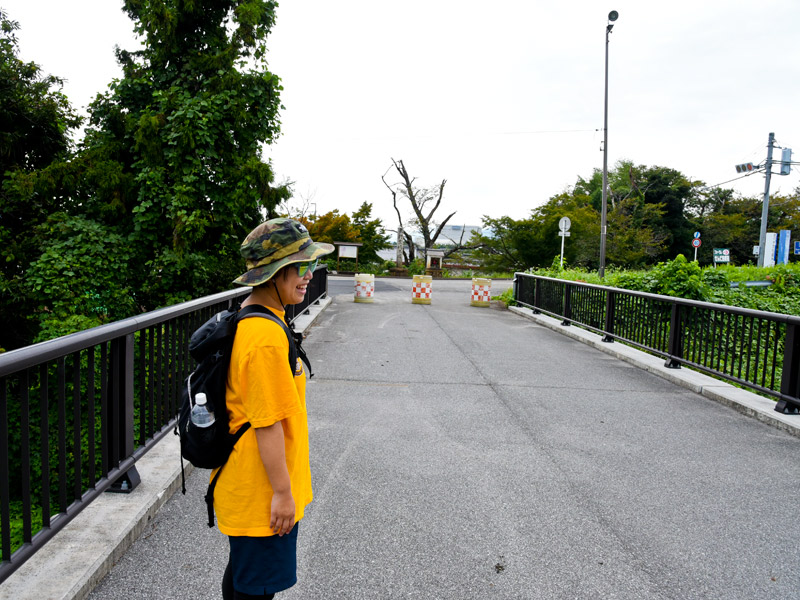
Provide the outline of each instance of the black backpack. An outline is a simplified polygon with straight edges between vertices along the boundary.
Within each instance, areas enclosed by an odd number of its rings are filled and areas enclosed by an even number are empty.
[[[262,305],[249,305],[239,310],[234,308],[217,313],[192,334],[189,344],[189,353],[199,366],[186,378],[183,386],[176,433],[180,436],[182,472],[182,493],[186,493],[182,462],[184,458],[198,468],[213,469],[224,465],[238,440],[251,426],[249,422],[244,423],[234,434],[229,432],[229,420],[226,402],[226,382],[234,339],[239,320],[250,317],[267,318],[280,325],[284,331],[289,342],[288,362],[294,374],[298,357],[308,366],[309,376],[313,376],[308,359],[301,346],[302,335],[289,329],[281,319]],[[198,428],[191,423],[190,416],[196,395],[201,392],[206,394],[208,410],[214,412],[215,422],[207,428]],[[214,489],[222,469],[220,468],[210,483],[205,497],[209,518],[209,527],[214,527],[213,500]]]

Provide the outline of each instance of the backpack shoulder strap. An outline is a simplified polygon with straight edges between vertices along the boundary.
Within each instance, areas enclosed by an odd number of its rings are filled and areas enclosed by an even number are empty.
[[[303,339],[301,334],[290,329],[283,320],[270,310],[262,305],[253,304],[240,308],[236,321],[237,323],[245,318],[257,316],[270,319],[282,327],[289,343],[289,353],[288,358],[291,369],[294,373],[296,363],[298,356],[306,365],[309,372],[309,377],[313,377],[313,372],[308,357],[301,345]]]

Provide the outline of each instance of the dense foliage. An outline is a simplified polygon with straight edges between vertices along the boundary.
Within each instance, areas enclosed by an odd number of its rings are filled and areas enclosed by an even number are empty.
[[[0,184],[0,308],[0,320],[3,324],[0,348],[18,345],[23,341],[32,339],[36,329],[35,324],[23,318],[31,310],[30,295],[24,276],[27,266],[38,256],[44,247],[37,226],[45,221],[48,215],[61,209],[63,198],[41,195],[31,199],[15,193],[12,177],[24,175],[47,166],[53,161],[67,157],[70,147],[69,132],[80,124],[80,120],[61,91],[62,80],[54,76],[44,75],[36,64],[23,62],[17,57],[18,45],[16,34],[20,24],[9,19],[6,13],[0,8]]]
[[[14,250],[2,244],[4,322],[27,317],[30,325],[26,330],[4,331],[1,347],[9,348],[228,288],[242,268],[238,247],[246,234],[286,196],[286,191],[274,186],[272,169],[261,158],[261,149],[279,134],[280,80],[267,70],[265,39],[275,20],[275,3],[270,0],[209,0],[200,4],[184,0],[125,0],[124,7],[146,45],[137,52],[116,51],[124,75],[92,103],[85,139],[70,153],[63,134],[77,123],[61,93],[50,90],[59,80],[39,77],[37,70],[28,67],[30,83],[20,94],[29,106],[39,106],[41,97],[53,106],[41,119],[59,141],[26,159],[3,163],[2,240],[21,240]],[[25,65],[6,66],[15,53],[11,28],[4,19],[4,58],[0,88],[4,92],[17,80]],[[18,135],[39,148],[36,137],[22,130]]]
[[[691,255],[692,231],[701,231],[703,245],[697,256],[701,264],[711,264],[714,248],[729,248],[733,264],[740,265],[754,260],[752,249],[758,243],[761,220],[761,198],[734,197],[733,191],[707,188],[700,183],[692,183],[679,172],[669,168],[636,166],[629,162],[621,162],[609,173],[608,222],[606,250],[606,265],[629,268],[640,268],[669,260],[680,254]],[[532,210],[529,217],[522,219],[483,217],[485,233],[470,240],[476,248],[473,256],[489,268],[522,270],[550,265],[554,255],[559,255],[561,240],[558,235],[558,222],[563,216],[571,219],[570,235],[564,246],[565,259],[569,264],[595,270],[599,263],[602,176],[599,170],[589,179],[579,178],[572,189],[552,197],[544,204]],[[771,199],[767,230],[800,230],[800,191],[790,197],[775,196]]]

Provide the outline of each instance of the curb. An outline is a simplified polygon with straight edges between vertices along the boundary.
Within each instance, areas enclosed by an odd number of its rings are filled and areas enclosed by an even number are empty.
[[[688,368],[669,369],[664,366],[664,359],[651,355],[619,342],[609,343],[603,342],[601,336],[574,325],[562,326],[561,320],[540,314],[534,314],[531,309],[519,307],[508,307],[511,312],[592,347],[719,403],[734,409],[747,416],[800,438],[800,417],[796,415],[785,415],[774,410],[775,402],[770,399],[756,394]]]

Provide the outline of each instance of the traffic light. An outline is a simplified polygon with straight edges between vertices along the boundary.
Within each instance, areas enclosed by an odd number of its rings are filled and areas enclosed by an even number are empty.
[[[782,157],[781,162],[780,175],[786,175],[790,174],[791,166],[791,160],[792,150],[789,148],[782,148]]]
[[[736,165],[736,169],[737,173],[746,173],[754,171],[754,167],[753,163],[746,163],[742,164]]]

